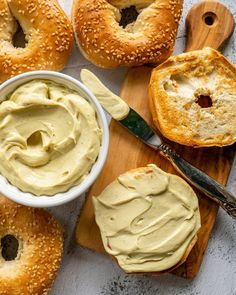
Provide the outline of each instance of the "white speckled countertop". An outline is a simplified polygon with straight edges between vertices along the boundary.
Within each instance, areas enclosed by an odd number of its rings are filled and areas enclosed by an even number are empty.
[[[74,230],[75,224],[84,200],[84,196],[81,196],[75,201],[63,206],[51,209],[50,210],[64,225],[66,234],[65,249],[62,265],[50,295],[159,295],[227,295],[236,295],[236,222],[220,209],[215,226],[198,276],[193,280],[188,280],[171,275],[167,275],[158,277],[127,275],[108,257],[77,246],[74,242]],[[76,78],[79,78],[80,69],[84,67],[88,68],[95,72],[114,92],[118,93],[126,71],[126,69],[106,70],[100,69],[92,65],[82,57],[78,50],[75,47],[67,67],[64,72]],[[176,53],[181,52],[184,47],[185,35],[184,22],[183,20],[192,4],[198,2],[194,0],[185,0],[185,5],[182,19],[176,44]],[[230,60],[236,64],[236,31],[223,52]],[[235,164],[228,182],[228,188],[236,195],[236,164]],[[221,0],[221,2],[226,4],[231,10],[236,20],[236,0]],[[69,16],[71,7],[72,0],[58,0]]]

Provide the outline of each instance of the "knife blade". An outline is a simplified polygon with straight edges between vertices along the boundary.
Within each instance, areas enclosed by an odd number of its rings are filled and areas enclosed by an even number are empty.
[[[227,191],[225,187],[220,184],[201,170],[195,167],[181,157],[163,140],[162,136],[157,133],[136,111],[130,107],[123,117],[119,120],[113,116],[114,119],[136,137],[152,148],[158,151],[169,160],[178,172],[190,183],[206,195],[219,204],[231,217],[236,219],[236,198],[231,193]],[[114,94],[102,84],[94,74],[86,70],[87,80],[82,77],[82,69],[81,74],[81,80],[94,94],[98,99],[103,107],[112,115],[113,115],[109,108],[104,105],[105,93],[109,98],[109,93]],[[120,97],[116,96],[116,103],[118,104],[120,99],[124,104],[124,102]],[[96,83],[96,87],[92,87],[94,78]],[[100,98],[102,92],[103,94],[102,101]]]

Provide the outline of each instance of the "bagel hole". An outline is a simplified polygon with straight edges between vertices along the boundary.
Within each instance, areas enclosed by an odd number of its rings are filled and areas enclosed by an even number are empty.
[[[208,95],[201,95],[197,96],[197,98],[196,103],[202,108],[207,108],[211,107],[213,103],[212,104],[212,100],[210,96]]]
[[[121,12],[121,18],[119,24],[121,27],[126,28],[127,26],[128,25],[136,21],[137,18],[139,14],[137,10],[136,6],[132,5],[132,6],[125,8],[121,9],[120,14]]]
[[[13,46],[16,48],[25,48],[27,45],[26,36],[19,22],[17,20],[17,30],[14,35],[13,38]]]
[[[37,132],[32,133],[28,139],[27,140],[27,146],[32,146],[30,147],[38,146],[42,145],[42,136],[40,131],[35,131]]]
[[[15,236],[11,235],[7,235],[2,238],[1,239],[1,252],[2,256],[5,261],[11,261],[15,260],[18,255],[19,243],[18,239]]]

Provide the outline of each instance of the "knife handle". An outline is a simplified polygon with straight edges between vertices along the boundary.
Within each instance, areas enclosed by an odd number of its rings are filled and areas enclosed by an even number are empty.
[[[174,151],[166,144],[161,144],[159,147],[161,154],[165,156],[172,164],[183,177],[194,186],[209,196],[212,200],[216,202],[232,217],[236,219],[236,199],[231,193],[227,191],[225,187],[221,185],[212,178],[183,159]]]

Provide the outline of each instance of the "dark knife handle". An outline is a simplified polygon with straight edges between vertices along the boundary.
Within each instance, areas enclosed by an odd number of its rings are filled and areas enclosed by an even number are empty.
[[[172,164],[183,177],[189,182],[207,195],[213,200],[218,203],[220,207],[221,207],[232,217],[236,219],[236,198],[221,185],[212,178],[183,159],[174,151],[166,144],[161,144],[159,147],[160,151]]]

